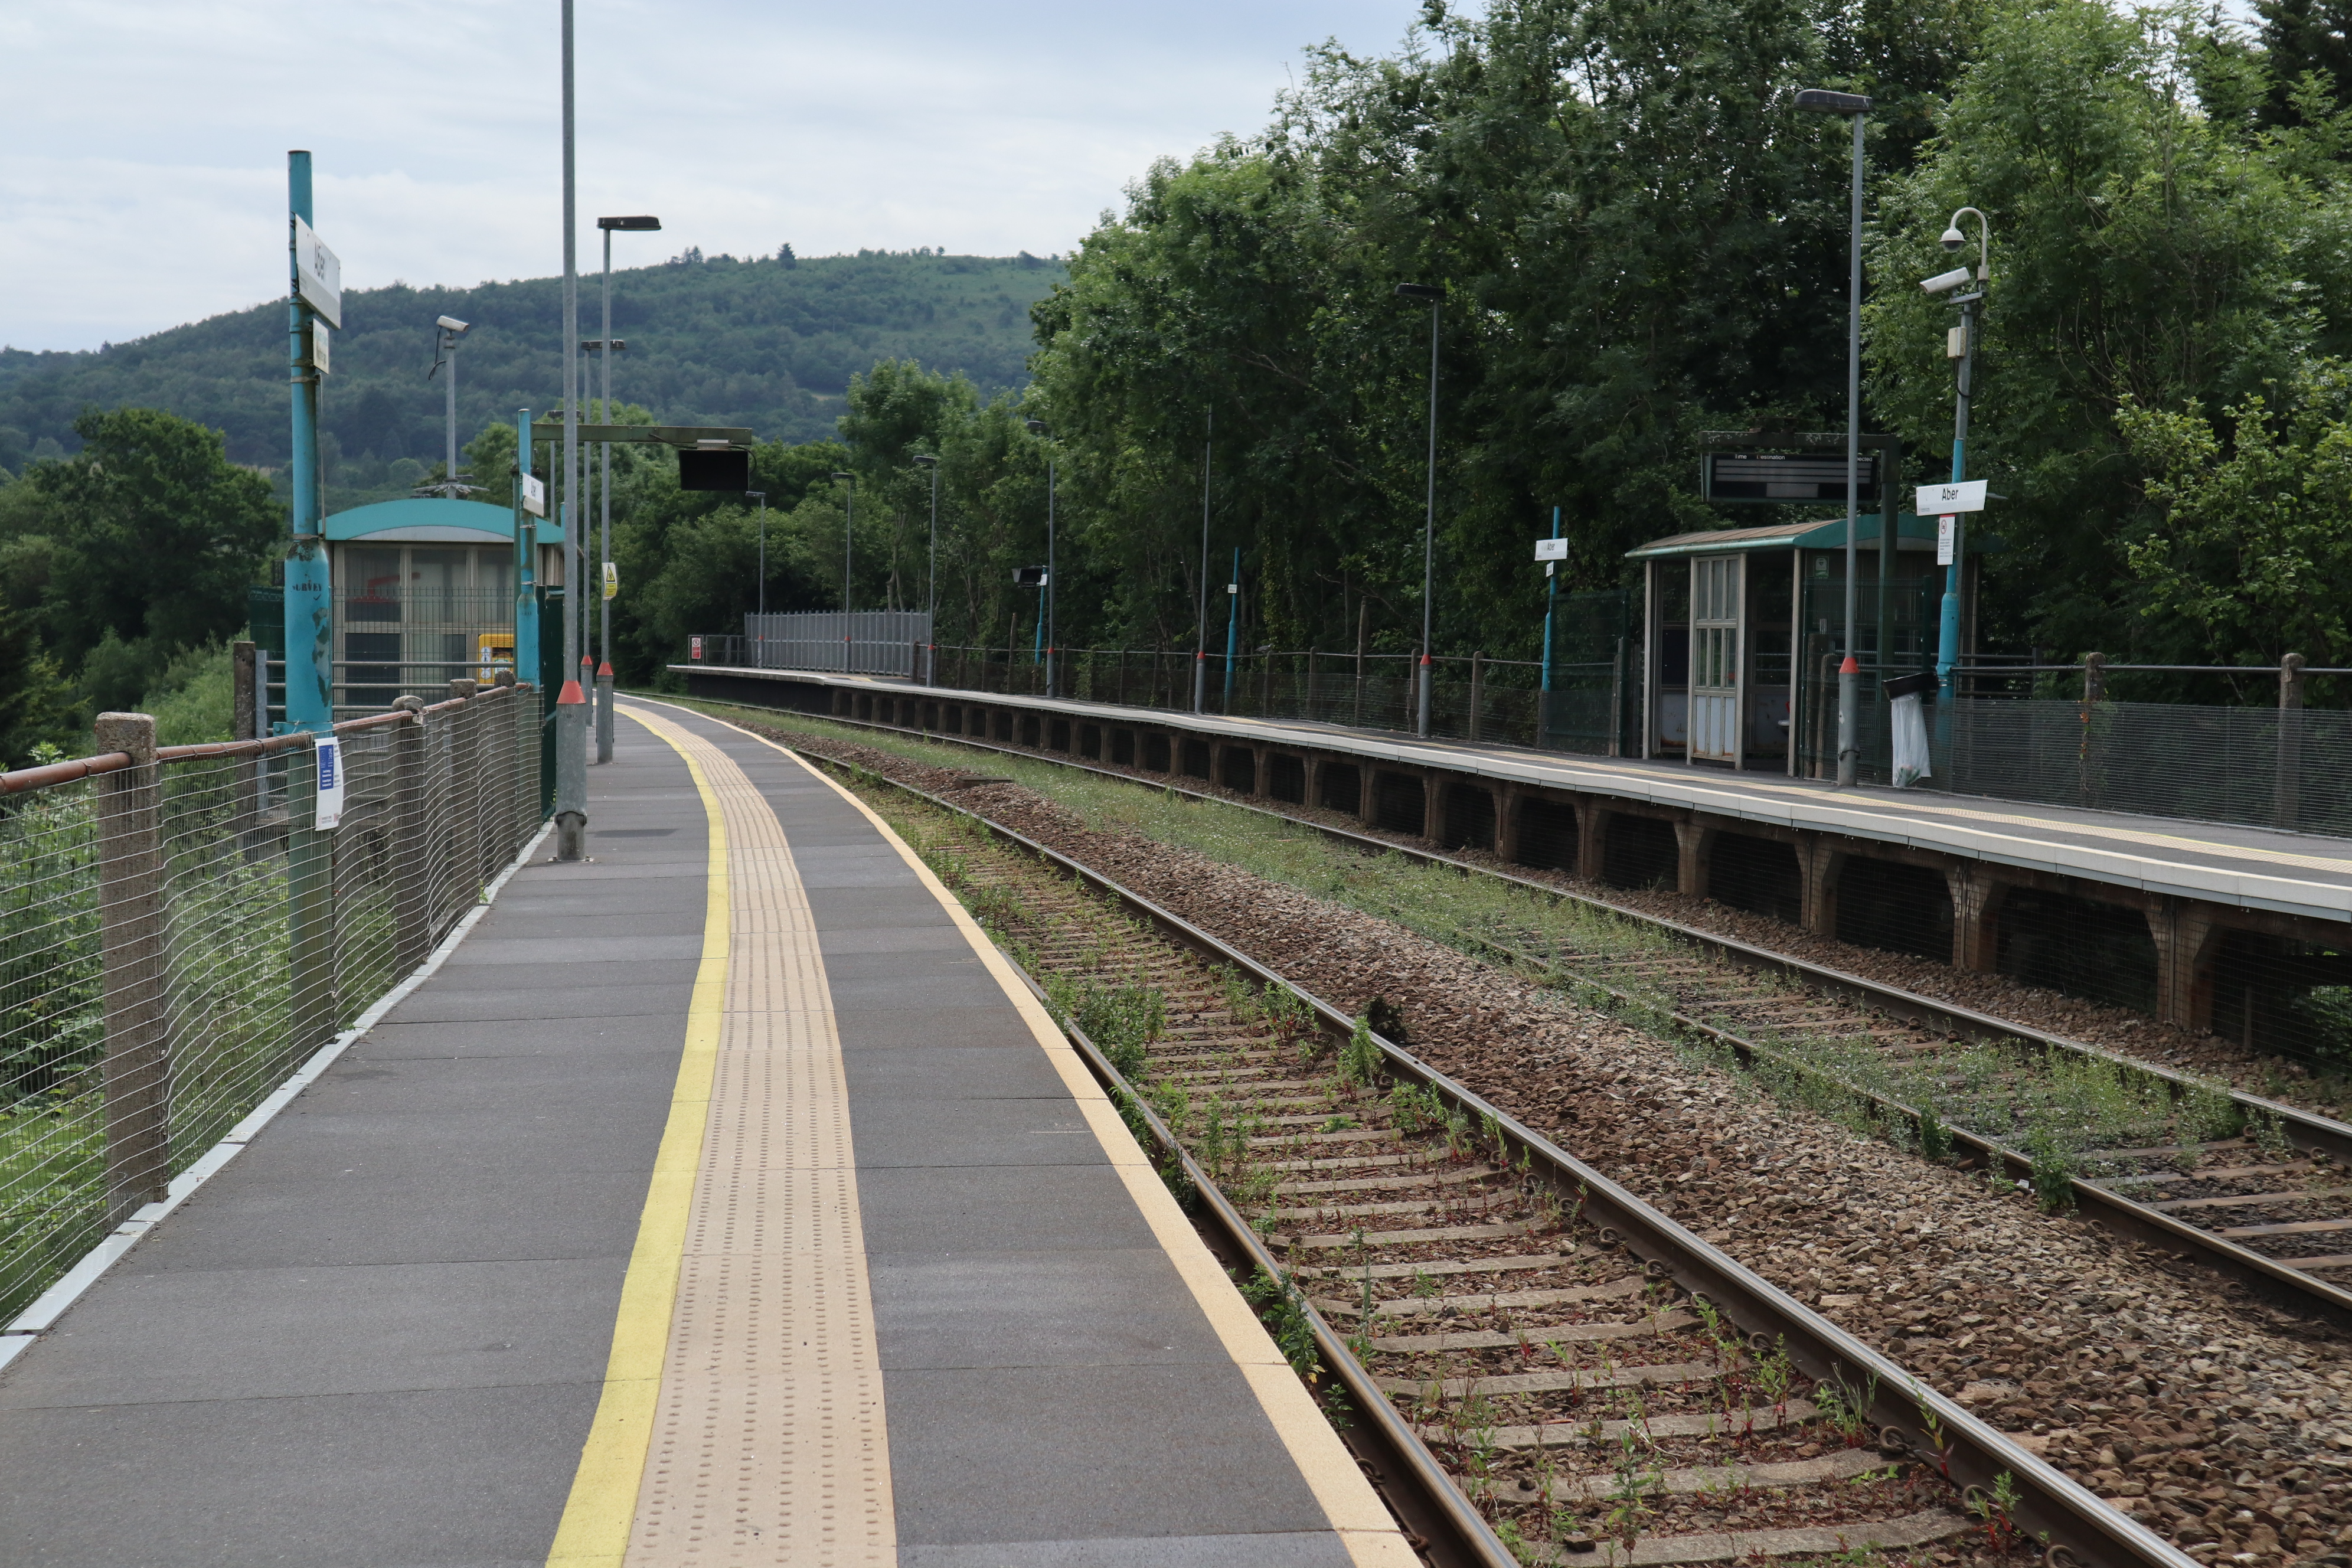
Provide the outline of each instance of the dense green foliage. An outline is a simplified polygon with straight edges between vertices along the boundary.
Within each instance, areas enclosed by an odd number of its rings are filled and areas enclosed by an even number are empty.
[[[705,258],[691,251],[669,263],[614,272],[614,332],[630,346],[614,363],[616,394],[661,410],[665,422],[737,425],[793,441],[828,436],[849,376],[883,356],[910,353],[994,389],[1023,382],[1030,303],[1063,275],[1060,264],[1034,258],[997,258],[880,252],[802,260]],[[533,279],[470,288],[387,288],[348,291],[322,405],[331,509],[373,498],[386,484],[404,489],[420,470],[385,471],[399,460],[437,468],[444,451],[444,391],[431,371],[435,318],[446,314],[473,323],[459,351],[459,415],[463,430],[558,404],[562,386],[560,279]],[[52,456],[75,449],[72,422],[86,406],[148,405],[223,430],[234,460],[273,468],[286,461],[286,307],[275,301],[86,353],[38,353],[0,349],[0,468],[18,469],[41,442]],[[600,336],[600,277],[582,282],[582,337]]]
[[[2126,12],[2094,0],[1968,0],[1902,10],[1865,1],[1499,0],[1475,16],[1433,3],[1405,51],[1373,60],[1327,48],[1263,134],[1154,167],[1071,259],[1070,279],[1035,310],[1041,344],[1025,407],[1052,425],[1063,478],[1064,643],[1189,643],[1197,608],[1205,455],[1213,588],[1234,545],[1244,551],[1244,645],[1349,647],[1363,605],[1380,648],[1418,641],[1430,310],[1393,294],[1399,281],[1442,284],[1435,621],[1440,651],[1530,655],[1538,635],[1543,580],[1528,546],[1561,508],[1573,587],[1625,581],[1624,550],[1669,531],[1768,521],[1758,509],[1709,508],[1695,493],[1702,430],[1843,425],[1847,122],[1796,110],[1795,89],[1819,84],[1870,92],[1865,425],[1905,438],[1906,487],[1949,472],[1952,306],[1915,285],[1953,263],[1936,241],[1959,205],[1992,214],[1995,273],[1982,340],[1969,471],[2006,498],[1986,521],[2010,546],[1990,562],[1981,641],[2173,663],[2263,658],[2323,634],[2310,620],[2222,627],[2211,604],[2252,583],[2256,546],[2199,534],[2193,568],[2159,569],[2183,494],[2160,452],[2126,429],[2127,407],[2204,420],[2225,458],[2251,397],[2328,386],[2352,309],[2352,216],[2340,181],[2352,129],[2313,31],[2280,10],[2260,38],[2181,11]],[[1002,638],[954,597],[949,637]]]
[[[236,633],[247,623],[246,591],[265,565],[286,524],[264,477],[227,462],[219,433],[163,412],[129,408],[84,414],[74,425],[82,449],[71,458],[36,464],[19,479],[0,487],[0,754],[19,764],[36,744],[68,742],[91,711],[131,707],[155,686],[175,689],[189,683],[189,657]],[[164,679],[177,660],[184,666],[181,679]]]

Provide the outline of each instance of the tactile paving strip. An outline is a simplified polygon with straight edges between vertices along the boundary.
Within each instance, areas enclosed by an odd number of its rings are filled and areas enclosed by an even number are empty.
[[[674,1565],[895,1564],[897,1554],[882,1381],[862,1238],[844,1068],[814,919],[780,823],[738,765],[718,748],[680,727],[646,716],[666,740],[694,755],[719,799],[729,846],[730,952],[719,1054],[658,1405],[626,1558],[629,1568]]]

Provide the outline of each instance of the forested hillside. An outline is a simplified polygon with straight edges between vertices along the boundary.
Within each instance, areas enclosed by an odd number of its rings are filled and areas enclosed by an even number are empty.
[[[749,426],[769,439],[803,440],[830,436],[850,375],[882,358],[905,355],[994,389],[1022,384],[1032,341],[1027,307],[1065,275],[1059,263],[1031,257],[1000,258],[883,252],[794,260],[786,247],[777,257],[746,259],[689,252],[665,263],[614,272],[614,334],[629,344],[614,366],[615,395],[658,409],[667,421]],[[561,382],[561,279],[543,278],[465,288],[393,287],[348,292],[321,412],[331,465],[373,461],[372,469],[329,477],[362,489],[387,480],[378,469],[404,458],[436,462],[443,452],[443,389],[429,379],[434,319],[445,313],[473,323],[459,354],[460,428],[467,435],[525,406],[545,410],[557,401]],[[276,301],[87,353],[0,352],[0,469],[19,470],[31,457],[79,450],[71,423],[86,406],[163,409],[224,431],[232,461],[272,468],[286,461],[285,306]],[[582,338],[599,336],[599,276],[582,279]],[[660,237],[629,237],[647,248]]]

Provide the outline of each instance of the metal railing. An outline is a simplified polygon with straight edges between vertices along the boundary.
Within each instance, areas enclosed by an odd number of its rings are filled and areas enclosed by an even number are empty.
[[[431,705],[405,697],[394,711],[336,724],[342,797],[339,826],[320,826],[319,751],[310,734],[157,749],[147,715],[101,715],[98,755],[0,774],[0,1320],[15,1314],[129,1215],[152,1200],[312,1055],[421,963],[538,829],[538,713],[532,688],[506,686]]]

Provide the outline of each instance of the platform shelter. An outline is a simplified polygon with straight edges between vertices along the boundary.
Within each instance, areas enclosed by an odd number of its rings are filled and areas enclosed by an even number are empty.
[[[1639,755],[1813,778],[1835,773],[1837,673],[1845,653],[1845,521],[1832,518],[1684,533],[1648,542],[1627,553],[1643,567]],[[1884,704],[1876,683],[1933,667],[1944,582],[1936,560],[1936,520],[1898,513],[1892,569],[1882,568],[1883,522],[1871,515],[1858,520],[1857,653],[1871,698],[1864,705],[1864,751],[1884,732]],[[1975,645],[1977,565],[1973,546],[1963,574],[1962,659]]]
[[[513,668],[516,582],[519,566],[513,512],[508,508],[457,499],[410,497],[357,507],[326,518],[337,634],[334,701],[338,710],[378,711],[404,691],[440,689],[450,679],[494,679],[499,669]],[[557,521],[538,521],[535,581],[551,588],[562,584],[563,532]]]

